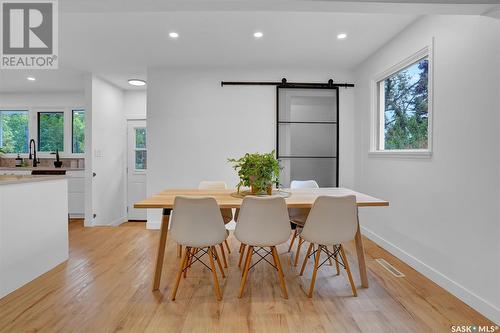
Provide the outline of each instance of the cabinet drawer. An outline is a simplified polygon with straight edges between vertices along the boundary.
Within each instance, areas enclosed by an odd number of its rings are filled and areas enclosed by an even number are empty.
[[[79,170],[77,171],[67,171],[66,174],[68,177],[75,178],[84,178],[85,176],[85,171],[83,170]]]

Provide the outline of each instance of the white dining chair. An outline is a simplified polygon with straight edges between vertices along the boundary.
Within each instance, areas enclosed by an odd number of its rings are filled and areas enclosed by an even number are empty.
[[[228,235],[223,220],[217,201],[211,197],[206,197],[198,198],[177,196],[174,201],[173,213],[171,217],[170,238],[185,248],[172,294],[171,299],[175,300],[182,274],[186,275],[187,270],[194,262],[199,261],[212,271],[214,287],[217,300],[221,300],[222,298],[216,270],[214,260],[216,261],[222,277],[225,278],[225,274],[223,269],[215,246],[224,242]],[[210,266],[206,265],[201,259],[204,254],[208,254]]]
[[[243,296],[245,286],[250,268],[253,254],[257,254],[260,258],[252,267],[262,260],[269,262],[264,258],[271,254],[273,258],[274,263],[273,267],[277,270],[284,299],[288,298],[288,295],[284,275],[276,246],[285,242],[289,239],[291,232],[287,207],[285,201],[282,197],[256,197],[248,196],[243,199],[240,209],[239,216],[234,235],[244,246],[240,256],[242,257],[246,247],[248,247],[239,293],[239,299]],[[270,251],[266,250],[269,246]]]
[[[290,222],[295,225],[294,231],[288,250],[290,252],[298,235],[299,235],[304,225],[310,210],[309,208],[290,208],[289,211],[290,218]],[[318,183],[314,180],[306,180],[302,181],[298,180],[292,180],[290,186],[291,189],[315,188],[319,188]],[[299,258],[300,252],[303,242],[299,239],[297,249],[293,263],[294,266],[297,266]]]
[[[309,246],[300,271],[300,276],[303,275],[308,259],[314,255],[314,267],[308,297],[312,297],[318,268],[328,260],[333,258],[337,265],[337,275],[340,264],[346,270],[354,297],[358,295],[354,284],[347,257],[343,248],[342,243],[350,241],[354,239],[358,226],[356,197],[352,195],[340,197],[326,196],[319,196],[315,201],[310,211],[303,229],[299,237],[305,241],[311,242]],[[320,264],[321,253],[326,254],[327,258]],[[333,252],[328,249],[328,245],[333,248]]]
[[[213,189],[217,190],[222,189],[227,189],[227,184],[223,181],[201,181],[199,184],[198,189]],[[232,209],[228,208],[221,208],[221,213],[223,217],[224,222],[226,225],[233,220],[233,216]],[[224,267],[227,268],[227,262],[224,249],[222,245],[220,245],[222,254],[224,261]],[[231,251],[228,243],[226,239],[224,243],[225,244],[228,252],[230,255]]]

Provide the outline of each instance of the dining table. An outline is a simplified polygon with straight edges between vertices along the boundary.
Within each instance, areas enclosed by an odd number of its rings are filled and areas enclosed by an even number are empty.
[[[220,208],[229,208],[240,209],[243,200],[242,195],[237,194],[235,189],[167,189],[134,204],[134,208],[153,209],[162,209],[162,218],[156,258],[154,270],[154,277],[152,290],[154,291],[159,289],[164,260],[164,256],[168,233],[170,215],[174,206],[174,201],[176,196],[197,197],[214,197]],[[389,206],[389,202],[366,194],[354,191],[350,189],[337,187],[327,188],[281,189],[271,195],[280,195],[284,197],[288,208],[311,208],[316,199],[320,196],[343,196],[352,195],[356,196],[357,207],[380,207]],[[358,215],[358,224],[357,231],[355,235],[355,246],[357,255],[361,286],[367,289],[369,285],[368,281],[364,250]]]

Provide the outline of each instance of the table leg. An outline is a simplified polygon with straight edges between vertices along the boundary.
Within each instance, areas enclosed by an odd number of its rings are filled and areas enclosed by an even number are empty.
[[[159,288],[161,277],[164,258],[166,244],[169,224],[169,220],[171,209],[163,209],[162,220],[161,224],[160,235],[157,254],[155,269],[153,285],[153,291],[158,290]]]
[[[362,237],[359,224],[359,214],[358,216],[358,224],[357,231],[355,237],[355,242],[358,261],[360,278],[362,287],[367,288],[369,287],[368,279],[367,275],[365,257],[364,249],[362,239]]]

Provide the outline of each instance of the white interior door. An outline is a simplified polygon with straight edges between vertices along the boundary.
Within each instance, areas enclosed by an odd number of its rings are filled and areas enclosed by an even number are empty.
[[[129,120],[127,130],[127,139],[128,143],[127,147],[127,198],[128,220],[146,220],[146,210],[133,208],[134,203],[146,198],[146,183],[147,161],[147,135],[146,120]]]

